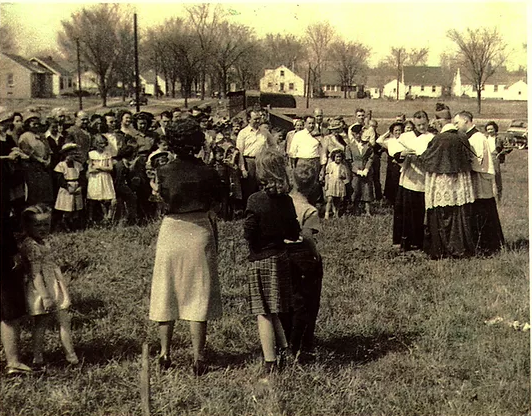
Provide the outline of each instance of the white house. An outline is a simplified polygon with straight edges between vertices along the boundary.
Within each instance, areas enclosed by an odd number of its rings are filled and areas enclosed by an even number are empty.
[[[398,84],[396,77],[384,85],[382,96],[397,99],[397,88],[399,88],[399,99],[428,97],[429,98],[437,98],[442,96],[448,91],[442,69],[441,67],[419,66],[404,66],[401,73],[401,78]]]
[[[526,82],[522,80],[519,80],[505,89],[503,99],[506,100],[514,100],[527,101],[528,97],[528,87]]]
[[[397,82],[397,79],[393,79],[384,85],[382,92],[382,97],[387,98],[393,99],[397,99],[397,89],[399,89],[399,95],[398,100],[404,100],[406,95],[406,89],[405,84],[401,81]]]
[[[520,75],[509,74],[502,72],[497,72],[488,78],[482,90],[481,99],[488,99],[521,100],[527,100],[527,85]],[[465,96],[473,98],[477,98],[477,91],[476,86],[471,83],[471,81],[462,76],[459,67],[453,79],[452,91],[453,95],[460,97]]]
[[[295,96],[304,96],[305,90],[305,81],[299,76],[283,65],[275,69],[265,69],[265,75],[260,80],[260,92],[283,93],[291,94]]]
[[[51,56],[46,57],[35,57],[30,59],[30,62],[41,68],[46,69],[52,73],[53,93],[56,96],[73,92],[75,88],[74,78],[74,74],[54,60]]]
[[[156,82],[155,75],[155,71],[150,70],[139,75],[140,81],[141,86],[145,94],[155,96],[155,86]],[[161,74],[157,74],[157,86],[159,90],[159,94],[163,96],[167,95],[166,94],[166,84],[164,78],[161,77]]]

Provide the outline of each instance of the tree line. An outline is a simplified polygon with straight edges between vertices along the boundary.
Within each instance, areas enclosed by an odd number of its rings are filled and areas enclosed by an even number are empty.
[[[243,89],[257,89],[265,68],[275,68],[284,65],[307,80],[311,95],[320,96],[323,70],[334,71],[346,97],[356,78],[368,72],[371,47],[361,42],[344,40],[328,21],[309,24],[301,35],[270,33],[259,39],[252,27],[230,21],[231,11],[218,4],[199,3],[186,6],[184,17],[169,17],[163,24],[141,30],[139,37],[139,55],[141,70],[153,70],[165,80],[167,93],[173,97],[179,92],[186,100],[197,93],[203,100],[206,95],[205,85],[209,85],[224,98],[233,82]],[[119,83],[125,97],[135,86],[133,12],[126,4],[99,3],[82,9],[63,21],[57,40],[62,56],[71,62],[75,62],[78,42],[83,65],[94,72],[104,107],[111,90]],[[506,62],[509,52],[502,36],[496,28],[467,29],[462,32],[453,29],[445,35],[457,45],[454,54],[441,54],[442,68],[460,67],[465,76],[476,86],[479,109],[482,88],[489,77]],[[392,46],[387,57],[377,64],[379,69],[395,73],[400,80],[402,67],[406,65],[426,65],[429,48],[406,48],[402,46]],[[13,36],[2,26],[3,44],[14,45]]]

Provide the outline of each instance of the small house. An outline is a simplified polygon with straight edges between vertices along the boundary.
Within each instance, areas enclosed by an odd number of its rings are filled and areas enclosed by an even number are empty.
[[[0,99],[4,99],[49,98],[53,97],[53,73],[47,69],[37,66],[26,59],[18,55],[5,53],[0,53]]]
[[[65,94],[71,93],[75,90],[74,74],[54,60],[51,56],[46,57],[35,57],[30,59],[31,62],[39,67],[47,70],[52,73],[53,92],[54,96],[59,96]]]
[[[305,83],[304,79],[283,65],[282,65],[274,69],[265,69],[265,75],[260,80],[260,92],[281,93],[285,93],[297,96],[304,96],[305,92]]]

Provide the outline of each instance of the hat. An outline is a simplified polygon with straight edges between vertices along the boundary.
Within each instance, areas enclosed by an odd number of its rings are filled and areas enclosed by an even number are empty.
[[[334,119],[330,120],[328,128],[330,130],[336,130],[341,129],[343,128],[343,124],[341,120],[336,118],[332,118]]]
[[[25,122],[31,119],[36,118],[40,121],[41,117],[42,116],[38,113],[33,111],[30,111],[24,114],[24,122]]]
[[[69,151],[77,150],[80,147],[75,143],[65,143],[60,150],[61,155],[62,154]]]
[[[1,113],[0,114],[0,124],[4,124],[3,123],[12,121],[14,117],[14,113],[13,112],[9,112],[5,111]]]

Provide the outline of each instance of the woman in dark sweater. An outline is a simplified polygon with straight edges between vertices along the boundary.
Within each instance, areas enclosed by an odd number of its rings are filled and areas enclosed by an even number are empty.
[[[249,246],[251,267],[249,278],[249,293],[251,312],[257,316],[259,334],[265,362],[265,372],[269,373],[277,369],[277,356],[276,347],[281,351],[287,348],[287,341],[278,314],[290,311],[291,295],[290,264],[286,249],[286,240],[299,241],[300,228],[292,199],[288,194],[290,188],[283,155],[274,150],[266,150],[256,158],[257,176],[262,186],[262,190],[251,195],[248,200],[245,214],[244,233]]]
[[[194,359],[193,371],[197,375],[203,374],[207,369],[204,356],[206,339],[207,321],[221,316],[222,310],[219,280],[217,271],[216,226],[211,208],[219,201],[220,185],[216,172],[194,156],[202,145],[204,137],[197,123],[192,120],[181,120],[167,126],[167,137],[169,146],[176,155],[176,160],[159,168],[157,174],[160,186],[160,194],[167,205],[168,211],[162,222],[157,242],[156,254],[151,291],[149,319],[159,323],[159,334],[161,346],[159,363],[162,368],[168,368],[170,364],[170,348],[174,323],[177,319],[189,321],[192,340]]]

